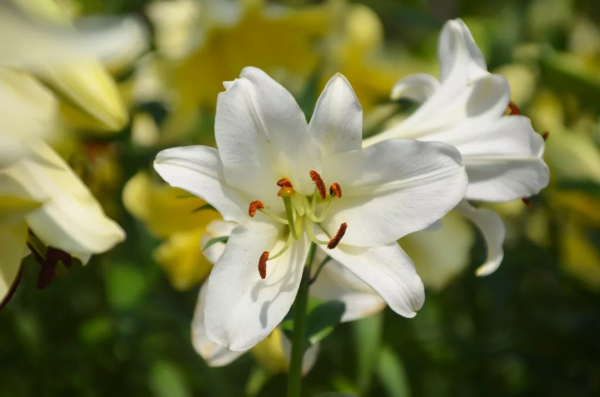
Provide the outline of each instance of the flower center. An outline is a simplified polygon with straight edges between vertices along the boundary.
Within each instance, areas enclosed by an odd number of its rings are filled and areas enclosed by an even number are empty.
[[[311,241],[320,245],[326,245],[328,249],[335,249],[346,232],[347,226],[346,222],[341,224],[336,234],[327,241],[317,239],[314,233],[314,224],[319,224],[325,219],[333,199],[342,197],[342,189],[338,183],[333,183],[330,187],[328,197],[326,186],[318,172],[310,170],[310,176],[315,184],[315,190],[311,196],[305,196],[295,191],[291,182],[288,178],[282,178],[276,184],[281,188],[277,194],[283,201],[285,209],[285,218],[269,212],[261,201],[254,201],[249,204],[248,215],[253,218],[258,211],[274,220],[287,226],[288,230],[288,237],[286,243],[282,249],[271,257],[268,251],[263,252],[259,260],[258,270],[261,278],[266,279],[267,261],[275,259],[282,255],[291,247],[292,243],[301,238],[304,226]],[[323,210],[317,216],[317,204],[324,204]]]

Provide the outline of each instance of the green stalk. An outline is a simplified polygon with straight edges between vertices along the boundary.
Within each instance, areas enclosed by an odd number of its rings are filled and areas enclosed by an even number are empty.
[[[287,397],[300,397],[301,393],[302,369],[302,363],[305,346],[305,342],[307,323],[307,311],[310,274],[316,248],[316,243],[311,243],[305,265],[300,286],[295,300],[293,313],[294,317],[294,325],[292,339],[292,349],[289,373],[288,376],[288,386]]]

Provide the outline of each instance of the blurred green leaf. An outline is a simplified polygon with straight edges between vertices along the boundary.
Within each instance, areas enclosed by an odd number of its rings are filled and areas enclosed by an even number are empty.
[[[185,382],[184,375],[177,365],[169,362],[156,362],[151,369],[151,377],[149,380],[149,384],[154,396],[159,397],[187,397],[191,395]]]
[[[592,181],[582,181],[567,180],[563,181],[560,181],[558,185],[559,189],[565,190],[578,191],[588,194],[595,197],[600,197],[600,184]]]
[[[352,323],[354,336],[354,344],[356,349],[357,359],[357,384],[361,395],[366,395],[371,383],[372,377],[377,365],[380,351],[383,327],[383,312],[378,314]]]
[[[142,270],[127,264],[115,263],[110,266],[108,271],[106,283],[107,289],[107,295],[110,305],[116,309],[124,310],[129,309],[135,306],[140,302],[146,291],[146,282]]]
[[[83,324],[79,331],[79,335],[81,339],[89,343],[98,342],[107,339],[111,335],[113,330],[111,322],[109,318],[105,317],[97,317],[90,320]]]
[[[271,377],[271,374],[266,370],[260,366],[254,366],[251,372],[246,385],[245,390],[246,396],[253,397],[259,394],[262,389]]]
[[[377,368],[377,374],[380,381],[384,387],[389,397],[410,397],[411,395],[408,380],[401,360],[390,348],[384,347],[381,351]]]
[[[565,53],[556,53],[548,51],[545,55],[541,57],[539,65],[543,80],[547,85],[560,92],[566,92],[576,94],[582,100],[596,104],[600,103],[600,74],[596,71],[592,71],[588,69],[582,59],[571,54]]]

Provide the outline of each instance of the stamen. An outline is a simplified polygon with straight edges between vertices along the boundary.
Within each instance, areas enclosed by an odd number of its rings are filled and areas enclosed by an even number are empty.
[[[511,100],[508,105],[508,109],[510,110],[510,114],[513,115],[520,115],[521,113],[519,107]]]
[[[546,131],[542,133],[542,137],[545,142],[548,138],[549,136],[549,131]]]
[[[329,243],[326,241],[321,240],[317,239],[314,233],[313,226],[310,222],[309,219],[305,218],[306,222],[305,226],[308,234],[311,241],[318,245],[325,245]]]
[[[254,217],[256,213],[257,210],[261,210],[264,209],[264,205],[261,201],[257,200],[252,202],[251,202],[249,206],[248,213],[250,217]]]
[[[260,257],[258,267],[259,274],[262,280],[266,278],[267,262],[267,261],[269,257],[269,252],[265,250]]]
[[[284,246],[278,253],[273,256],[268,258],[269,261],[277,258],[283,254],[290,248],[293,241],[294,241],[291,233],[290,233],[287,240],[285,245]]]
[[[322,199],[326,199],[326,188],[324,183],[320,175],[315,171],[310,171],[310,176],[313,181],[315,184],[320,195]]]
[[[333,197],[341,198],[342,196],[342,191],[340,185],[337,183],[333,183],[330,188],[330,195]]]
[[[288,178],[281,178],[277,183],[278,186],[284,188],[282,187],[286,187],[293,188],[293,186],[291,182]]]
[[[530,198],[523,198],[521,199],[524,204],[525,204],[527,208],[531,208],[532,206],[532,204]]]
[[[334,249],[339,243],[345,234],[347,227],[347,223],[342,223],[336,234],[327,245],[328,250],[329,249]]]

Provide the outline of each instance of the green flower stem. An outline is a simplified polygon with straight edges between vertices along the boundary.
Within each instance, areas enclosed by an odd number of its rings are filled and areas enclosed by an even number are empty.
[[[294,323],[292,339],[292,349],[290,367],[288,377],[288,386],[287,397],[300,397],[302,376],[302,364],[305,347],[305,342],[307,322],[306,310],[307,311],[309,286],[311,269],[315,254],[316,248],[316,243],[311,243],[305,265],[300,286],[295,300],[293,312],[294,318]]]

